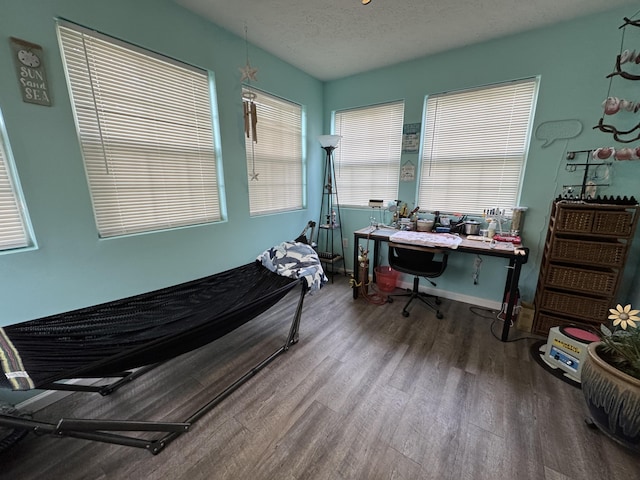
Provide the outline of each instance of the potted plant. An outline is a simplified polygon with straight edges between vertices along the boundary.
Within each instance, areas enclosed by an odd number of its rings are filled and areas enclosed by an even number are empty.
[[[617,305],[616,309],[610,309],[609,319],[613,327],[601,326],[600,341],[589,344],[587,357],[581,373],[582,389],[593,423],[607,435],[619,443],[635,452],[640,454],[640,323],[639,310],[633,310],[630,305]]]

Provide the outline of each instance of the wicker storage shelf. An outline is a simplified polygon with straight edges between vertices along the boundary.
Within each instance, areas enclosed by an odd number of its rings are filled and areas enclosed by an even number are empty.
[[[616,290],[618,278],[618,272],[610,269],[604,270],[597,270],[554,264],[550,264],[544,277],[547,286],[561,288],[587,293],[609,296],[613,295]]]
[[[535,313],[533,332],[546,336],[552,327],[572,324],[596,327],[608,319],[609,310],[616,302],[616,295],[638,219],[638,206],[625,205],[586,203],[559,200],[553,203],[545,243],[535,299]]]
[[[567,262],[577,262],[584,265],[607,266],[613,266],[618,267],[623,265],[626,256],[627,246],[625,243],[614,241],[590,241],[561,238],[556,237],[553,241],[550,250],[550,259],[553,260]]]
[[[608,310],[611,302],[611,298],[598,298],[586,296],[573,295],[557,291],[553,291],[545,289],[540,297],[538,308],[549,311],[576,317],[587,320],[597,321],[608,318]]]

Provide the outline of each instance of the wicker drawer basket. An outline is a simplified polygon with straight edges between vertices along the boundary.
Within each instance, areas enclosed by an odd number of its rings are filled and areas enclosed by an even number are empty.
[[[608,298],[604,299],[573,295],[563,293],[549,290],[544,290],[540,299],[540,304],[536,306],[543,310],[549,310],[557,313],[564,314],[585,319],[585,320],[598,321],[607,319],[609,313],[610,301]]]
[[[549,264],[545,277],[545,281],[548,286],[562,288],[582,292],[609,296],[614,294],[616,290],[618,273],[614,271],[610,270],[601,271],[584,269],[554,264]]]
[[[577,324],[584,327],[597,327],[597,324],[583,324],[563,318],[544,313],[539,313],[534,321],[533,332],[540,335],[548,335],[550,329],[556,326],[564,326],[575,325]]]
[[[566,232],[591,233],[594,219],[594,210],[559,208],[558,211],[556,223],[556,227],[558,231]]]
[[[595,212],[593,224],[592,228],[592,232],[598,234],[614,235],[620,237],[628,237],[632,231],[633,214],[627,211],[606,211],[604,212]]]
[[[571,262],[588,265],[607,266],[617,267],[621,266],[624,262],[626,250],[626,245],[619,242],[596,242],[558,238],[554,238],[550,254],[552,260]]]
[[[557,213],[556,228],[558,232],[606,235],[621,237],[628,237],[632,231],[633,215],[631,212],[624,210],[600,211],[585,209],[559,208]]]

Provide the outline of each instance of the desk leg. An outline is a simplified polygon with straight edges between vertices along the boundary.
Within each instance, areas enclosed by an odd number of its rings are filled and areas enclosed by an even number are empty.
[[[507,305],[502,333],[500,341],[507,342],[510,329],[510,325],[513,317],[513,313],[517,298],[516,292],[517,294],[520,273],[522,264],[523,263],[518,257],[509,261],[509,270],[505,284],[505,290],[504,295],[508,295],[509,299]]]
[[[356,235],[354,235],[354,239],[353,246],[354,250],[353,259],[353,269],[354,285],[352,288],[352,294],[354,300],[358,298],[359,291],[359,287],[357,286],[359,282],[359,263],[358,259],[359,253],[359,237]]]
[[[375,284],[376,278],[376,270],[375,270],[378,265],[379,251],[380,244],[380,240],[374,240],[374,248],[372,268],[372,273],[374,282]]]

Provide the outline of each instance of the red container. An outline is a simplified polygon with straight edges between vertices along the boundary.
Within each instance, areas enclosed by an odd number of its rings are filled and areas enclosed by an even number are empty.
[[[400,273],[387,266],[380,266],[375,268],[376,278],[376,283],[380,291],[387,292],[392,292],[396,287],[397,279]]]

